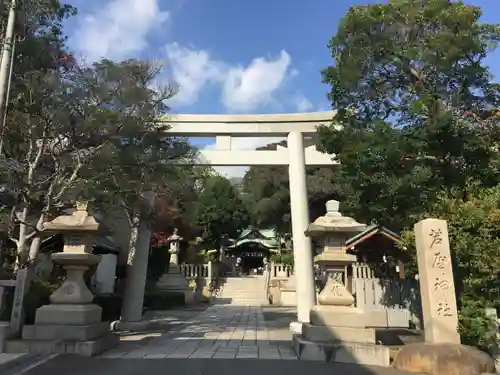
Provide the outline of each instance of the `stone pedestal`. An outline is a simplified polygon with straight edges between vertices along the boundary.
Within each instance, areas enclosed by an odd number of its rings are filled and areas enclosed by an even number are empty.
[[[181,274],[180,267],[174,263],[170,263],[169,266],[168,273],[165,273],[158,281],[156,285],[156,290],[166,291],[179,292],[184,294],[186,303],[189,303],[193,301],[193,297],[194,291],[190,286],[186,278]]]
[[[303,324],[301,334],[294,336],[294,344],[297,355],[302,360],[354,363],[363,365],[390,366],[389,348],[376,345],[375,330],[367,327],[367,318],[364,311],[353,306],[355,301],[345,285],[346,273],[346,266],[355,262],[357,258],[353,255],[347,254],[344,246],[345,240],[354,234],[360,232],[365,229],[365,225],[357,223],[354,219],[342,216],[338,211],[338,202],[330,200],[327,204],[327,214],[317,220],[308,227],[307,234],[318,238],[323,246],[323,252],[315,257],[315,263],[319,264],[325,268],[328,276],[327,282],[318,297],[318,304],[310,310],[310,323]]]
[[[51,304],[40,307],[36,313],[35,324],[31,326],[24,326],[22,334],[22,341],[10,343],[10,350],[63,354],[70,353],[92,356],[110,348],[118,343],[118,338],[109,331],[109,322],[101,322],[102,308],[92,303],[94,296],[86,286],[83,276],[88,269],[99,262],[100,257],[91,253],[92,249],[92,239],[89,235],[97,230],[98,225],[92,217],[88,216],[85,206],[79,205],[73,216],[67,217],[62,216],[45,225],[44,229],[48,232],[65,233],[65,239],[64,252],[52,254],[53,262],[62,266],[68,275],[63,283],[50,297]]]

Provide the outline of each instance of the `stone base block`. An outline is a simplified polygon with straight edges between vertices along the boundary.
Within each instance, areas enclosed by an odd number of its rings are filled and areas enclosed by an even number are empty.
[[[291,322],[289,326],[290,332],[294,335],[301,335],[303,331],[304,324],[301,322],[295,321],[297,322]]]
[[[22,338],[26,340],[63,340],[86,341],[98,338],[106,334],[109,330],[109,322],[100,322],[102,323],[80,326],[45,325],[32,325],[23,327]]]
[[[156,284],[156,288],[160,290],[164,290],[189,289],[189,283],[187,279],[183,275],[179,273],[167,273],[160,278]]]
[[[397,328],[409,328],[410,318],[411,320],[411,315],[407,309],[395,309],[389,308],[387,309],[370,309],[364,310],[365,321],[366,327],[383,328]]]
[[[102,308],[99,306],[94,304],[74,305],[60,305],[53,304],[40,307],[36,312],[35,321],[35,325],[46,325],[69,326],[80,326],[89,325],[101,322]]]
[[[314,305],[310,312],[310,322],[312,325],[319,326],[345,327],[352,328],[367,328],[366,317],[364,311],[355,307],[341,306],[330,306]]]
[[[394,358],[393,367],[400,370],[419,373],[424,373],[428,375],[474,375],[486,373],[495,373],[495,364],[490,355],[475,348],[459,344],[435,344],[420,343],[407,345],[400,349]]]
[[[268,296],[268,300],[271,305],[281,305],[281,294],[280,290],[276,287],[270,287],[269,290]]]
[[[304,339],[315,342],[326,342],[335,343],[342,342],[376,344],[375,334],[375,330],[371,328],[359,328],[343,327],[321,326],[316,326],[309,324],[303,324],[303,333]]]
[[[59,340],[16,340],[8,341],[6,347],[6,353],[27,353],[50,354],[75,354],[90,357],[98,355],[118,345],[119,341],[119,337],[116,335],[108,332],[105,335],[93,340],[83,341]]]
[[[389,348],[381,345],[354,343],[328,343],[314,342],[307,340],[300,336],[294,335],[293,340],[294,348],[299,360],[325,362],[331,362],[350,363],[371,366],[390,367],[390,352]]]
[[[280,301],[280,305],[283,306],[296,306],[297,302],[296,290],[291,290],[283,289],[281,290]]]

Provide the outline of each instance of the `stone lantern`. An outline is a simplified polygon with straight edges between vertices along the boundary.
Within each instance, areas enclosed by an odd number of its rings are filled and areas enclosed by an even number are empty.
[[[178,230],[176,227],[173,234],[167,239],[169,245],[170,261],[170,265],[178,267],[179,263],[178,262],[178,255],[180,251],[180,243],[183,239],[184,238],[178,235]]]
[[[60,216],[49,222],[44,224],[42,235],[49,235],[62,234],[64,238],[64,247],[62,252],[52,254],[52,259],[54,263],[61,265],[66,272],[66,278],[61,286],[51,294],[50,299],[51,304],[40,307],[36,312],[35,322],[34,326],[24,326],[22,339],[32,340],[35,347],[31,350],[41,350],[59,353],[73,353],[91,356],[108,349],[117,343],[117,337],[109,332],[109,322],[101,322],[102,308],[92,303],[94,298],[93,294],[87,287],[84,280],[84,273],[99,262],[100,257],[92,253],[93,249],[94,237],[100,225],[87,213],[87,202],[78,202],[72,215]]]
[[[318,304],[310,310],[310,324],[303,324],[302,335],[294,335],[294,343],[296,352],[299,358],[307,360],[341,362],[350,362],[368,365],[389,366],[389,349],[375,344],[375,329],[367,328],[369,321],[368,316],[360,309],[354,306],[354,297],[347,289],[345,284],[347,277],[346,267],[356,262],[356,256],[346,253],[345,241],[366,229],[366,225],[359,223],[352,218],[343,216],[339,211],[339,202],[332,200],[326,203],[326,215],[317,219],[314,223],[310,224],[305,232],[307,236],[315,238],[322,248],[321,253],[314,258],[315,263],[325,269],[327,276],[327,282],[318,297]]]
[[[347,267],[356,262],[356,255],[346,254],[345,241],[366,229],[367,225],[359,223],[353,218],[343,216],[339,211],[339,201],[330,200],[326,204],[326,215],[317,219],[310,225],[306,231],[306,235],[315,238],[321,246],[320,253],[314,258],[314,262],[327,272],[327,281],[325,286],[320,293],[317,300],[320,305],[341,306],[350,306],[354,304],[354,299],[347,289],[345,285],[347,278]]]
[[[178,230],[176,227],[173,234],[167,239],[169,245],[170,261],[168,269],[168,272],[163,274],[156,284],[156,289],[161,290],[179,292],[184,294],[186,303],[191,303],[193,300],[193,290],[189,286],[188,280],[182,275],[179,265],[178,256],[180,249],[180,242],[184,239],[178,234]]]

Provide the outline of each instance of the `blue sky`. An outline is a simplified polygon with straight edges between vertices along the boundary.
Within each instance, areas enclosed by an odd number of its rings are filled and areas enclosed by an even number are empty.
[[[67,23],[66,29],[70,37],[70,46],[78,55],[91,61],[104,56],[111,59],[138,58],[156,58],[165,64],[165,76],[179,83],[180,91],[170,104],[175,113],[276,113],[330,110],[326,95],[329,88],[321,82],[320,70],[332,63],[326,44],[336,31],[340,19],[351,6],[371,2],[367,0],[297,0],[265,1],[233,0],[66,0],[78,8],[79,15]],[[493,9],[498,0],[469,0],[465,3],[483,6],[485,22],[500,23],[500,13]],[[500,78],[500,51],[487,60],[495,75]],[[253,148],[269,142],[257,139],[247,140],[233,147]],[[211,139],[196,143],[203,146],[212,143]]]

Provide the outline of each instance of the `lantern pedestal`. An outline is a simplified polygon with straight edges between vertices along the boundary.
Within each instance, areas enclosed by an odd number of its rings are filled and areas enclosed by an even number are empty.
[[[89,356],[96,355],[118,344],[118,337],[109,331],[109,322],[101,322],[102,308],[93,303],[94,296],[85,284],[84,277],[85,272],[100,261],[100,256],[92,254],[93,234],[97,231],[98,226],[93,217],[88,215],[85,204],[79,204],[72,216],[61,216],[44,225],[44,231],[51,233],[64,233],[65,241],[63,252],[51,255],[53,262],[62,266],[66,273],[66,278],[63,283],[50,297],[51,304],[40,307],[36,312],[35,324],[23,328],[21,340],[8,343],[8,351],[64,354],[68,353]]]
[[[375,330],[367,327],[367,317],[364,311],[354,306],[355,300],[345,286],[346,274],[347,267],[356,261],[356,255],[346,254],[345,240],[351,236],[364,230],[366,226],[357,222],[351,218],[342,216],[338,211],[338,201],[329,201],[326,206],[327,214],[308,226],[306,234],[319,240],[322,245],[321,253],[315,257],[315,263],[319,265],[326,270],[327,280],[325,285],[318,297],[318,304],[310,310],[310,323],[302,325],[302,334],[293,337],[295,351],[301,360],[353,363],[386,367],[390,365],[388,348],[376,344],[375,335]]]
[[[185,302],[188,303],[192,302],[194,297],[193,295],[194,293],[187,280],[181,273],[180,268],[176,263],[170,263],[169,266],[168,273],[163,274],[156,284],[156,289],[160,291],[167,291],[183,293],[185,297]]]

